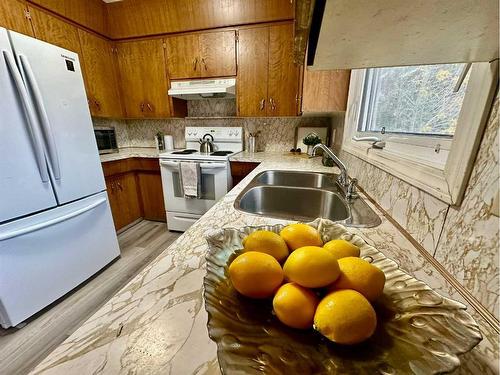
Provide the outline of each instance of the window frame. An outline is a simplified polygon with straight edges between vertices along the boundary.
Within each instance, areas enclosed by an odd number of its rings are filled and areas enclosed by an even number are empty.
[[[342,150],[354,155],[372,164],[451,205],[460,205],[466,187],[488,116],[498,80],[498,61],[471,64],[470,75],[459,116],[455,133],[453,137],[431,136],[408,134],[388,133],[382,136],[380,132],[358,132],[359,119],[362,113],[366,69],[352,70],[342,146]],[[418,155],[418,145],[425,147],[435,147],[437,141],[440,145],[441,149],[448,153],[446,160],[434,161]],[[388,146],[383,149],[372,148],[370,142],[358,142],[351,140],[355,136],[374,136],[385,139]],[[405,154],[406,149],[411,151]]]

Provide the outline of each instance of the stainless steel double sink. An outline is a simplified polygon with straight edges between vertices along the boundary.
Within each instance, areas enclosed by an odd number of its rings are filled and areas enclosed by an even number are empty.
[[[247,213],[276,218],[301,221],[310,221],[320,217],[341,223],[348,226],[361,227],[374,227],[381,223],[379,216],[371,209],[361,197],[351,200],[344,199],[344,193],[336,181],[338,175],[322,173],[281,170],[270,170],[262,172],[256,176],[239,195],[235,201],[234,205],[236,209]]]

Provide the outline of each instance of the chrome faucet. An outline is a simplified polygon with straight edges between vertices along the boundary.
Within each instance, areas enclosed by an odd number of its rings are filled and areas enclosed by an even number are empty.
[[[340,170],[340,174],[337,179],[338,182],[343,188],[347,186],[349,183],[347,170],[345,164],[333,153],[331,149],[324,144],[320,143],[314,146],[312,152],[312,156],[315,156],[316,154],[317,149],[322,149],[334,162],[338,167]]]

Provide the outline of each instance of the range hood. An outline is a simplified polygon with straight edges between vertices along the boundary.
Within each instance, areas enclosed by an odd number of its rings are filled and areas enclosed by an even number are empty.
[[[229,78],[227,79],[208,79],[202,80],[180,81],[171,81],[171,87],[168,91],[168,95],[177,98],[187,100],[192,100],[214,98],[235,98],[235,92],[236,78]]]

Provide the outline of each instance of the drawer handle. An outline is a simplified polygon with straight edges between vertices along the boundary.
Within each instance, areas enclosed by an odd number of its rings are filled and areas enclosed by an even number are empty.
[[[10,231],[0,235],[0,241],[6,240],[26,234],[37,231],[42,229],[59,223],[73,218],[93,209],[94,208],[106,202],[107,198],[102,198],[97,201],[87,206],[69,213],[53,219],[40,223],[29,226],[16,230]]]
[[[197,69],[198,58],[195,58],[194,60],[194,64],[193,68],[195,72]]]
[[[260,100],[260,111],[263,111],[265,108],[265,102],[266,102],[264,98]]]

